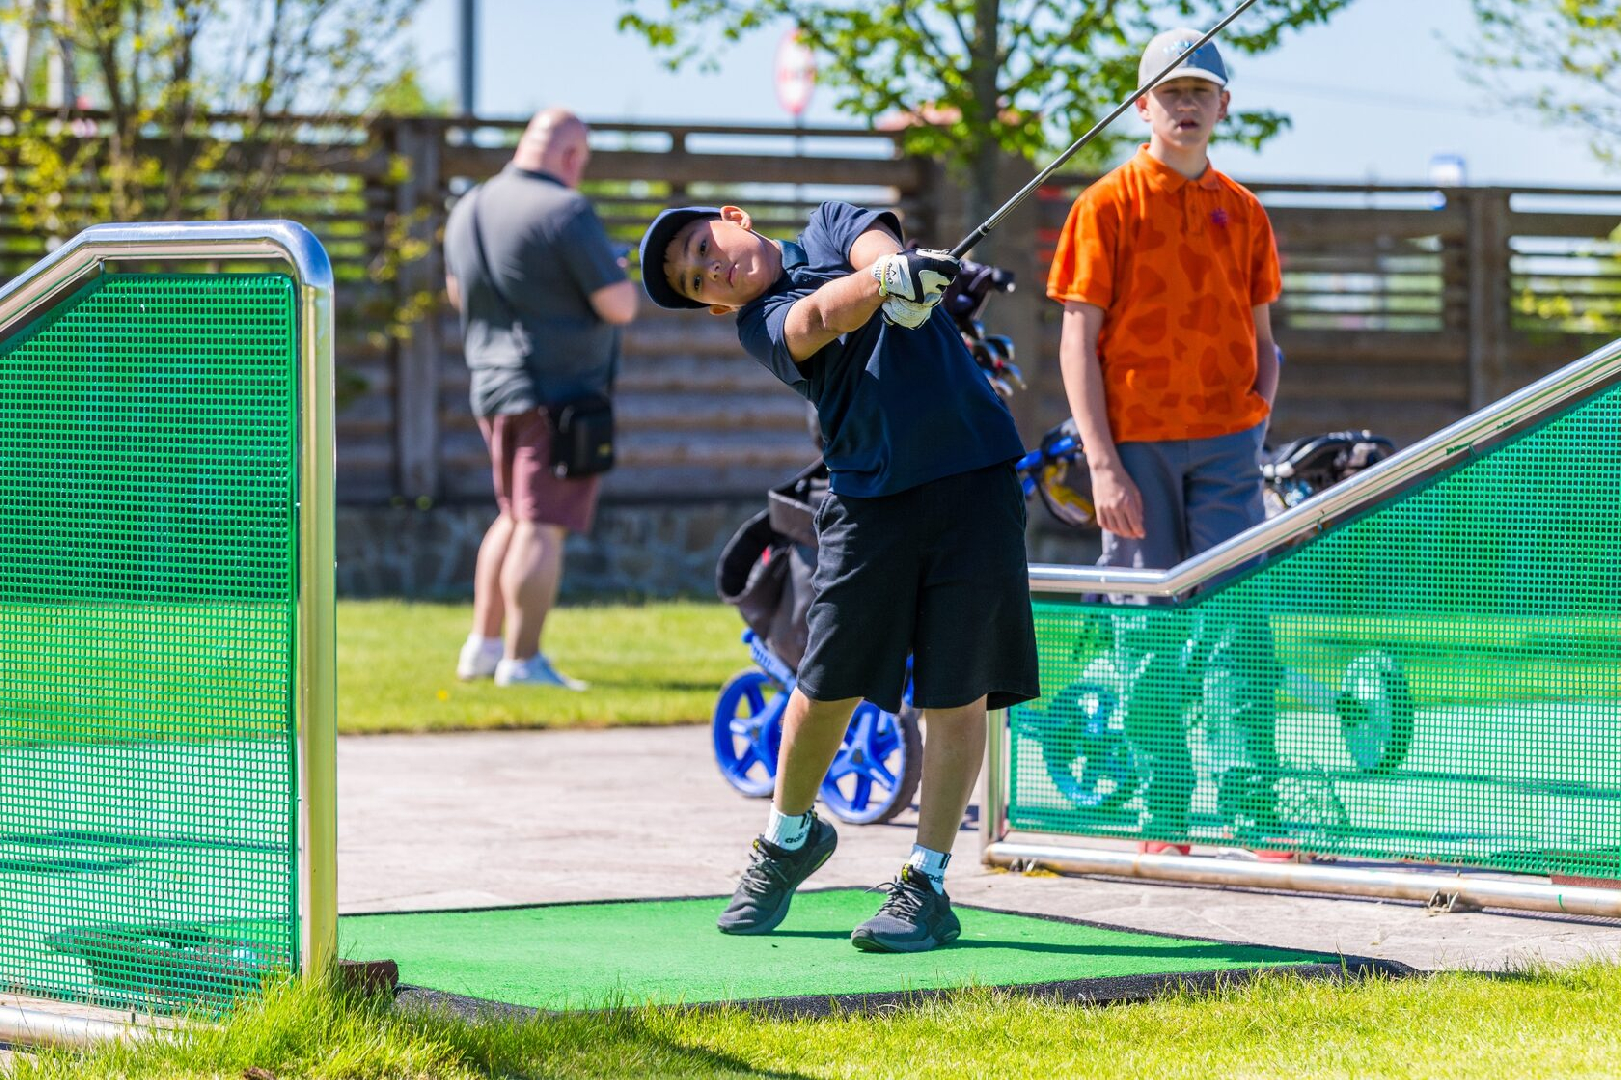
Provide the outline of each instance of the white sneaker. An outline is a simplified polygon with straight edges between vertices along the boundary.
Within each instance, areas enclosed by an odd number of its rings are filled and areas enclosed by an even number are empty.
[[[456,670],[457,677],[463,681],[492,677],[505,652],[501,639],[477,639],[469,638],[464,644],[460,652]]]
[[[529,685],[548,686],[579,692],[589,690],[589,683],[571,678],[557,671],[546,656],[538,653],[527,660],[517,660],[501,659],[494,669],[494,681],[497,686]]]

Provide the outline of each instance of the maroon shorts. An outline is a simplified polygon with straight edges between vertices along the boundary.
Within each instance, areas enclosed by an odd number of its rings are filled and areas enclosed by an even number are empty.
[[[501,513],[520,521],[559,526],[574,532],[588,532],[593,522],[600,484],[600,475],[569,479],[556,477],[550,467],[551,428],[548,415],[544,409],[515,414],[476,418],[490,451],[496,497]]]

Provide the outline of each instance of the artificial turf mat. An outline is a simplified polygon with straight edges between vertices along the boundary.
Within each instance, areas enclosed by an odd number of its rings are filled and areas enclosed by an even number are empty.
[[[450,995],[550,1010],[572,1010],[634,1005],[804,999],[847,1000],[978,986],[1042,986],[1125,981],[1142,988],[1190,977],[1237,977],[1261,968],[1338,972],[1343,958],[1268,947],[1169,937],[1078,922],[957,905],[964,935],[950,947],[912,955],[868,954],[850,946],[850,929],[876,912],[882,894],[854,888],[799,892],[786,922],[769,936],[723,936],[713,925],[725,897],[546,905],[466,911],[344,916],[339,923],[340,951],[347,959],[395,959],[402,983]]]

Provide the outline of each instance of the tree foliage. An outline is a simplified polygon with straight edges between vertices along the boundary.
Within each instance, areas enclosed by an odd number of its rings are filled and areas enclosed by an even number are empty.
[[[1472,78],[1506,106],[1538,116],[1584,137],[1594,157],[1608,168],[1621,168],[1621,7],[1613,0],[1470,0],[1482,33],[1468,48],[1456,50]],[[1621,331],[1621,296],[1615,283],[1621,275],[1621,230],[1619,226],[1607,239],[1575,254],[1588,260],[1595,273],[1587,290],[1567,295],[1557,287],[1537,291],[1528,283],[1515,302],[1517,313],[1564,330],[1610,336]]]
[[[1609,167],[1621,167],[1621,6],[1614,0],[1471,0],[1482,33],[1474,44],[1458,52],[1475,79],[1511,107],[1524,109],[1583,134],[1596,158]]]
[[[1178,23],[1208,28],[1231,8],[1231,0],[739,0],[622,0],[621,28],[639,33],[676,68],[691,63],[714,66],[727,44],[766,27],[798,26],[802,41],[818,54],[819,76],[840,93],[839,109],[870,121],[893,114],[911,114],[932,122],[907,129],[907,150],[967,166],[973,176],[971,212],[978,218],[994,207],[996,149],[1036,159],[1070,144],[1135,90],[1141,50],[1156,32]],[[1223,52],[1253,54],[1275,47],[1289,30],[1326,21],[1351,0],[1261,0],[1222,35]],[[1238,100],[1221,136],[1256,146],[1286,126],[1287,118],[1274,112],[1241,109]],[[1099,165],[1140,134],[1135,126],[1120,122],[1088,146],[1076,163]]]
[[[1563,276],[1548,280],[1527,274],[1513,300],[1513,311],[1526,329],[1551,330],[1612,338],[1621,333],[1621,253],[1621,226],[1617,226],[1605,239],[1579,246],[1571,254],[1586,265],[1587,273],[1581,277]]]
[[[257,214],[324,125],[354,130],[352,115],[397,83],[411,62],[401,33],[419,0],[16,0],[0,7],[0,59],[10,73],[0,155],[6,169],[0,192],[25,227],[61,236],[99,220],[237,219]]]

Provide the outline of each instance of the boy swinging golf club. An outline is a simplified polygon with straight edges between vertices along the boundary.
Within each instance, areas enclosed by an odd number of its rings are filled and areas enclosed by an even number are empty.
[[[644,286],[655,303],[668,308],[704,308],[735,316],[744,349],[816,406],[832,489],[817,516],[819,548],[807,647],[786,714],[773,806],[732,901],[717,922],[727,934],[764,934],[783,922],[795,889],[835,852],[837,833],[813,811],[814,798],[860,698],[899,712],[909,653],[913,658],[914,705],[923,711],[926,734],[917,841],[876,915],[851,934],[855,947],[876,952],[919,952],[957,939],[961,929],[943,887],[946,866],[982,761],[987,713],[1037,696],[1037,664],[1024,549],[1025,506],[1013,465],[1023,448],[1009,412],[977,367],[949,316],[935,307],[959,265],[947,252],[906,251],[895,215],[831,201],[816,209],[796,243],[772,241],[753,230],[749,213],[735,206],[666,209],[648,228],[641,247]]]

